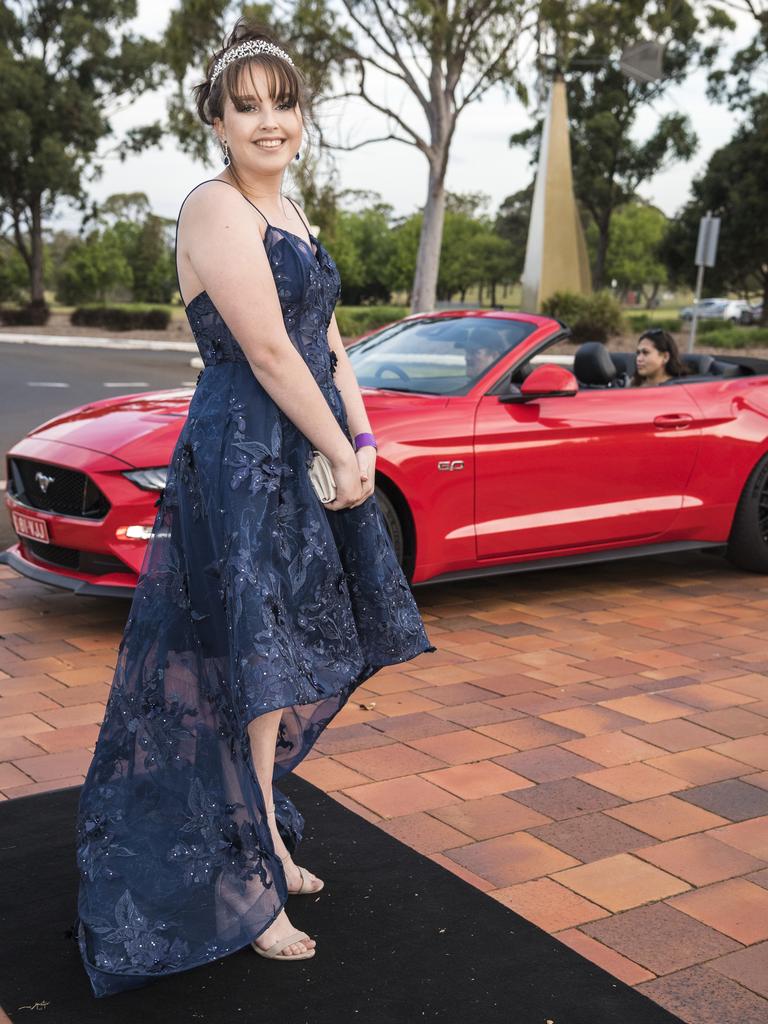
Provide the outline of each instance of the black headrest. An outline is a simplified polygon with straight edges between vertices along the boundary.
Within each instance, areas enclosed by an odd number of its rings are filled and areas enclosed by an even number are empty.
[[[714,357],[708,354],[686,353],[680,356],[684,364],[693,374],[700,375],[705,375],[713,372]]]
[[[621,374],[633,375],[636,368],[636,359],[634,353],[616,352],[610,352],[609,355],[617,370]]]
[[[574,359],[574,373],[579,382],[589,385],[606,386],[614,381],[617,375],[617,369],[603,343],[592,341],[583,343],[577,350]]]
[[[725,377],[735,377],[740,375],[740,367],[736,364],[715,359],[710,372]]]

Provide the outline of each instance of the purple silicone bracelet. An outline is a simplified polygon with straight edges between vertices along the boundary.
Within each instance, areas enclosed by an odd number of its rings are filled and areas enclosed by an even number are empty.
[[[354,436],[354,450],[356,451],[360,448],[366,445],[370,445],[377,449],[375,438],[372,433],[361,433]]]

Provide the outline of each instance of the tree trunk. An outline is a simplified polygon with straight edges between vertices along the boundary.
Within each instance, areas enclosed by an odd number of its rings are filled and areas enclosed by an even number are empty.
[[[480,309],[483,303],[483,294],[484,286],[482,281],[478,283],[478,297],[477,304]]]
[[[762,303],[762,314],[759,322],[763,326],[768,326],[768,273],[764,277],[764,281]]]
[[[496,305],[496,281],[492,281],[490,286],[491,288],[491,297],[490,302],[492,307]]]
[[[445,161],[441,158],[430,162],[428,194],[423,216],[414,280],[411,313],[426,312],[434,310],[443,230],[445,207]]]
[[[43,246],[41,200],[41,196],[34,196],[30,206],[32,218],[32,228],[30,242],[31,257],[30,272],[30,295],[31,303],[43,304],[45,300],[44,293],[43,264]]]
[[[656,301],[658,293],[660,289],[660,282],[654,282],[651,292],[646,302],[646,309],[653,309]]]

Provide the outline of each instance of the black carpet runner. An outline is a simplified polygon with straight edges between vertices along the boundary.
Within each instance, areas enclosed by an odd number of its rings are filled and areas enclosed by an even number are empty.
[[[502,905],[346,809],[311,785],[293,776],[280,784],[306,817],[307,831],[299,859],[326,881],[321,895],[289,899],[291,922],[317,939],[317,954],[309,961],[272,964],[246,949],[209,965],[154,981],[145,988],[95,1000],[73,939],[66,937],[76,914],[77,870],[75,860],[74,825],[79,787],[3,802],[0,811],[0,1005],[14,1024],[220,1024],[414,1024],[425,1021],[467,1024],[679,1024],[680,1020]]]

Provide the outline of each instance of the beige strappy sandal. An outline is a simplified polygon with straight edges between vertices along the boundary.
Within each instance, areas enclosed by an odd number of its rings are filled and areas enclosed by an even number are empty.
[[[319,893],[324,887],[324,882],[318,878],[321,884],[318,888],[312,888],[310,883],[306,880],[304,869],[297,865],[300,874],[301,882],[299,889],[287,889],[289,895],[307,895]],[[267,817],[275,817],[275,808],[273,804],[266,809]],[[285,857],[280,857],[281,861],[284,863],[293,858],[289,854]]]
[[[289,961],[308,959],[315,955],[315,949],[314,947],[301,953],[289,955],[282,955],[282,950],[288,946],[302,940],[309,940],[310,937],[305,933],[300,931],[294,931],[285,938],[277,941],[270,947],[266,951],[257,946],[255,940],[251,944],[254,950],[261,956],[265,958]]]
[[[306,895],[319,893],[324,887],[324,881],[317,879],[321,884],[316,888],[312,888],[312,883],[306,878],[304,870],[299,865],[295,865],[300,874],[301,884],[299,889],[287,889],[289,895]],[[291,859],[289,855],[281,859],[283,863]]]

